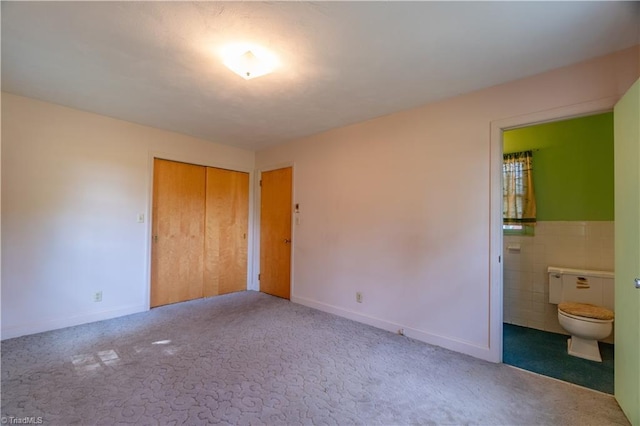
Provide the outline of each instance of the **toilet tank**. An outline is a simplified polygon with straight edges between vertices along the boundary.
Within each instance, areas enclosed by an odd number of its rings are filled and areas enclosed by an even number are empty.
[[[563,302],[567,302],[588,303],[614,310],[614,273],[610,271],[585,270],[548,266],[549,284],[549,303],[557,304]]]

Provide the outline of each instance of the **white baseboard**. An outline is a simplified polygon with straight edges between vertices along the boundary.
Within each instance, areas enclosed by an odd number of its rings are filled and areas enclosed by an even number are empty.
[[[104,320],[123,316],[146,311],[148,310],[148,306],[142,305],[134,305],[116,309],[78,315],[70,317],[48,319],[43,321],[17,326],[2,328],[0,340],[3,340],[16,337],[64,328]]]
[[[501,362],[495,359],[495,357],[488,345],[484,347],[467,342],[442,336],[416,329],[400,324],[366,315],[306,298],[292,296],[290,301],[306,306],[343,317],[381,329],[396,333],[402,328],[405,336],[430,344],[438,346],[454,351],[492,362]]]

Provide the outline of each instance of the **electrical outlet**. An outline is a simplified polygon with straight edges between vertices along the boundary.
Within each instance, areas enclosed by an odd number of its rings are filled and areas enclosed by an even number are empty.
[[[362,293],[360,292],[356,292],[356,302],[358,303],[362,303]]]
[[[93,301],[96,302],[101,302],[102,300],[102,291],[98,291],[94,293]]]

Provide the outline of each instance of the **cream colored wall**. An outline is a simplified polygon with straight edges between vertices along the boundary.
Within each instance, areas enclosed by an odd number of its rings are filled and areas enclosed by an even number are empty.
[[[148,280],[149,226],[153,156],[251,172],[254,168],[254,152],[248,151],[14,95],[2,93],[2,339],[6,338],[148,310]],[[92,299],[95,291],[103,291],[103,302],[95,303]],[[137,223],[138,213],[145,213],[145,223]]]
[[[257,153],[255,166],[258,170],[285,163],[294,163],[294,202],[299,203],[301,224],[294,227],[292,300],[393,331],[402,328],[408,336],[483,358],[496,360],[495,337],[490,335],[491,311],[490,301],[502,300],[491,295],[490,268],[490,130],[491,122],[621,95],[638,76],[639,48],[635,47],[615,54],[443,101],[283,144]],[[355,303],[356,291],[363,293],[363,304]]]
[[[300,204],[301,224],[294,227],[293,300],[393,331],[403,328],[408,336],[489,359],[490,286],[489,275],[490,122],[619,95],[637,78],[639,49],[635,48],[617,54],[277,146],[255,154],[256,169],[294,163],[294,201]],[[5,93],[2,97],[2,338],[15,336],[137,312],[148,308],[148,255],[149,223],[135,223],[137,213],[150,214],[151,156],[248,171],[253,170],[255,153]],[[90,301],[96,290],[103,290],[103,303]],[[363,304],[355,302],[355,291],[363,292]]]

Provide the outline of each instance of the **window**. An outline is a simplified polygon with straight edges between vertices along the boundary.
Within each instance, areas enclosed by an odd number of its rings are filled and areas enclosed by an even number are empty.
[[[519,152],[504,154],[503,159],[503,229],[506,233],[531,234],[536,221],[536,206],[533,185],[532,151]]]

